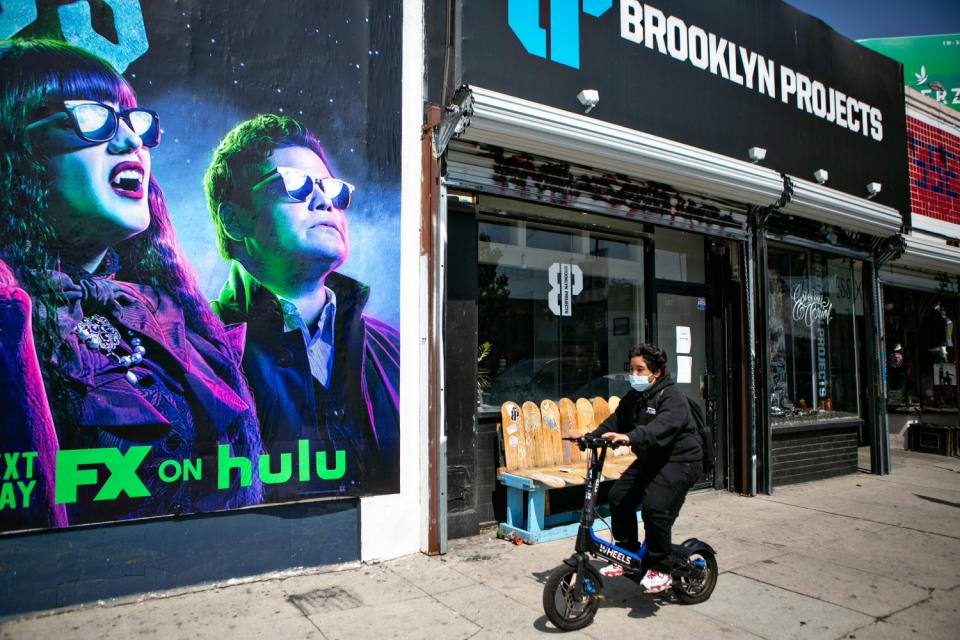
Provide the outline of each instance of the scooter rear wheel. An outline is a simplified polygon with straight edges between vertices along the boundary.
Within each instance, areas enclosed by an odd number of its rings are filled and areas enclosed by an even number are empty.
[[[716,585],[718,576],[718,566],[715,555],[706,549],[699,549],[691,553],[685,562],[686,566],[679,572],[675,572],[673,583],[673,590],[678,600],[684,604],[699,604],[709,599]]]
[[[565,564],[553,571],[548,578],[543,592],[543,608],[548,619],[559,629],[566,631],[572,631],[584,628],[592,622],[599,605],[602,587],[602,581],[597,571],[590,565],[585,566],[585,576],[581,598],[576,597],[577,575],[576,568]]]

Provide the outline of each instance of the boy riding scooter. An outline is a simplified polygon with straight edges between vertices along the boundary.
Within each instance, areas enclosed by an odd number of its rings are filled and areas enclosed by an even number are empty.
[[[629,355],[629,377],[632,390],[624,396],[615,412],[589,435],[620,444],[629,444],[637,459],[614,484],[608,496],[612,522],[612,533],[618,547],[636,553],[640,547],[636,514],[637,507],[641,505],[647,547],[642,566],[647,571],[641,583],[650,593],[664,591],[672,586],[671,572],[673,561],[671,541],[672,526],[689,490],[701,476],[703,452],[700,438],[691,417],[687,399],[671,379],[666,369],[667,353],[656,345],[642,344],[631,349]],[[599,572],[606,577],[622,576],[625,570],[618,564],[610,564]]]

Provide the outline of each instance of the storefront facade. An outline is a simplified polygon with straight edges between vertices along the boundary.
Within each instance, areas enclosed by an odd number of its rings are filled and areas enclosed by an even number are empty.
[[[887,396],[887,407],[891,446],[950,455],[948,432],[941,427],[958,425],[957,336],[955,327],[960,318],[960,197],[957,176],[960,171],[960,117],[956,111],[936,102],[914,90],[908,88],[906,105],[912,229],[904,237],[905,245],[902,255],[882,270]]]
[[[904,143],[902,69],[782,3],[596,2],[585,3],[512,1],[492,8],[457,4],[446,17],[450,41],[443,76],[444,104],[460,84],[455,103],[473,107],[468,127],[442,151],[443,220],[447,231],[446,364],[459,372],[444,380],[450,536],[468,533],[497,518],[494,429],[502,401],[623,395],[626,352],[633,343],[655,341],[670,353],[670,373],[690,397],[704,404],[715,441],[716,473],[700,484],[754,495],[785,484],[855,471],[858,444],[876,442],[876,471],[887,472],[881,401],[878,267],[887,257],[906,210],[906,165],[898,154]]]

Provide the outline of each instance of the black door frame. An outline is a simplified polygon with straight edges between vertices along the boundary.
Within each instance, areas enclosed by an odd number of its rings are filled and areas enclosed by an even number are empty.
[[[726,375],[732,350],[730,325],[732,318],[728,318],[726,292],[730,268],[727,247],[723,240],[706,236],[704,246],[708,282],[702,284],[654,278],[654,286],[648,288],[647,305],[647,340],[659,345],[657,295],[662,294],[704,298],[706,302],[706,376],[701,375],[701,386],[706,412],[707,427],[712,430],[714,442],[714,478],[702,478],[694,488],[733,488],[728,484],[732,478],[729,467],[728,445],[732,432],[734,410],[731,393],[737,385]],[[648,273],[656,274],[653,261],[655,238],[647,244]]]

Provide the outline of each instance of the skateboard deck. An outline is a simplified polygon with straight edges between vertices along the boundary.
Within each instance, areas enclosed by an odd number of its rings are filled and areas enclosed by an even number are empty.
[[[524,430],[527,450],[528,466],[536,468],[545,466],[543,463],[541,436],[541,417],[538,406],[534,403],[530,401],[525,401],[522,406],[524,422]]]
[[[588,400],[584,398],[578,398],[576,402],[578,435],[585,435],[594,429],[596,425],[594,419],[594,412],[592,403]],[[584,451],[579,453],[579,459],[584,460],[589,460],[590,455],[589,451]]]
[[[594,421],[596,426],[599,426],[611,415],[612,411],[607,401],[601,397],[595,397],[592,401],[592,405],[594,413]]]
[[[620,402],[620,398],[617,396],[611,396],[608,401],[611,414],[615,414]],[[621,457],[630,453],[629,447],[619,447],[611,452],[614,457]]]
[[[561,398],[558,405],[560,415],[561,437],[576,437],[579,435],[577,431],[576,410],[574,403],[569,398]],[[579,460],[579,451],[575,444],[564,442],[563,445],[564,456],[562,462],[567,463],[574,461]]]
[[[543,436],[544,452],[544,464],[551,466],[561,465],[564,461],[564,455],[561,437],[561,422],[558,404],[551,400],[544,400],[540,406],[542,421],[541,431]]]
[[[519,405],[509,400],[501,405],[501,426],[506,469],[510,471],[517,469],[522,469],[529,466],[528,461],[523,414]]]

